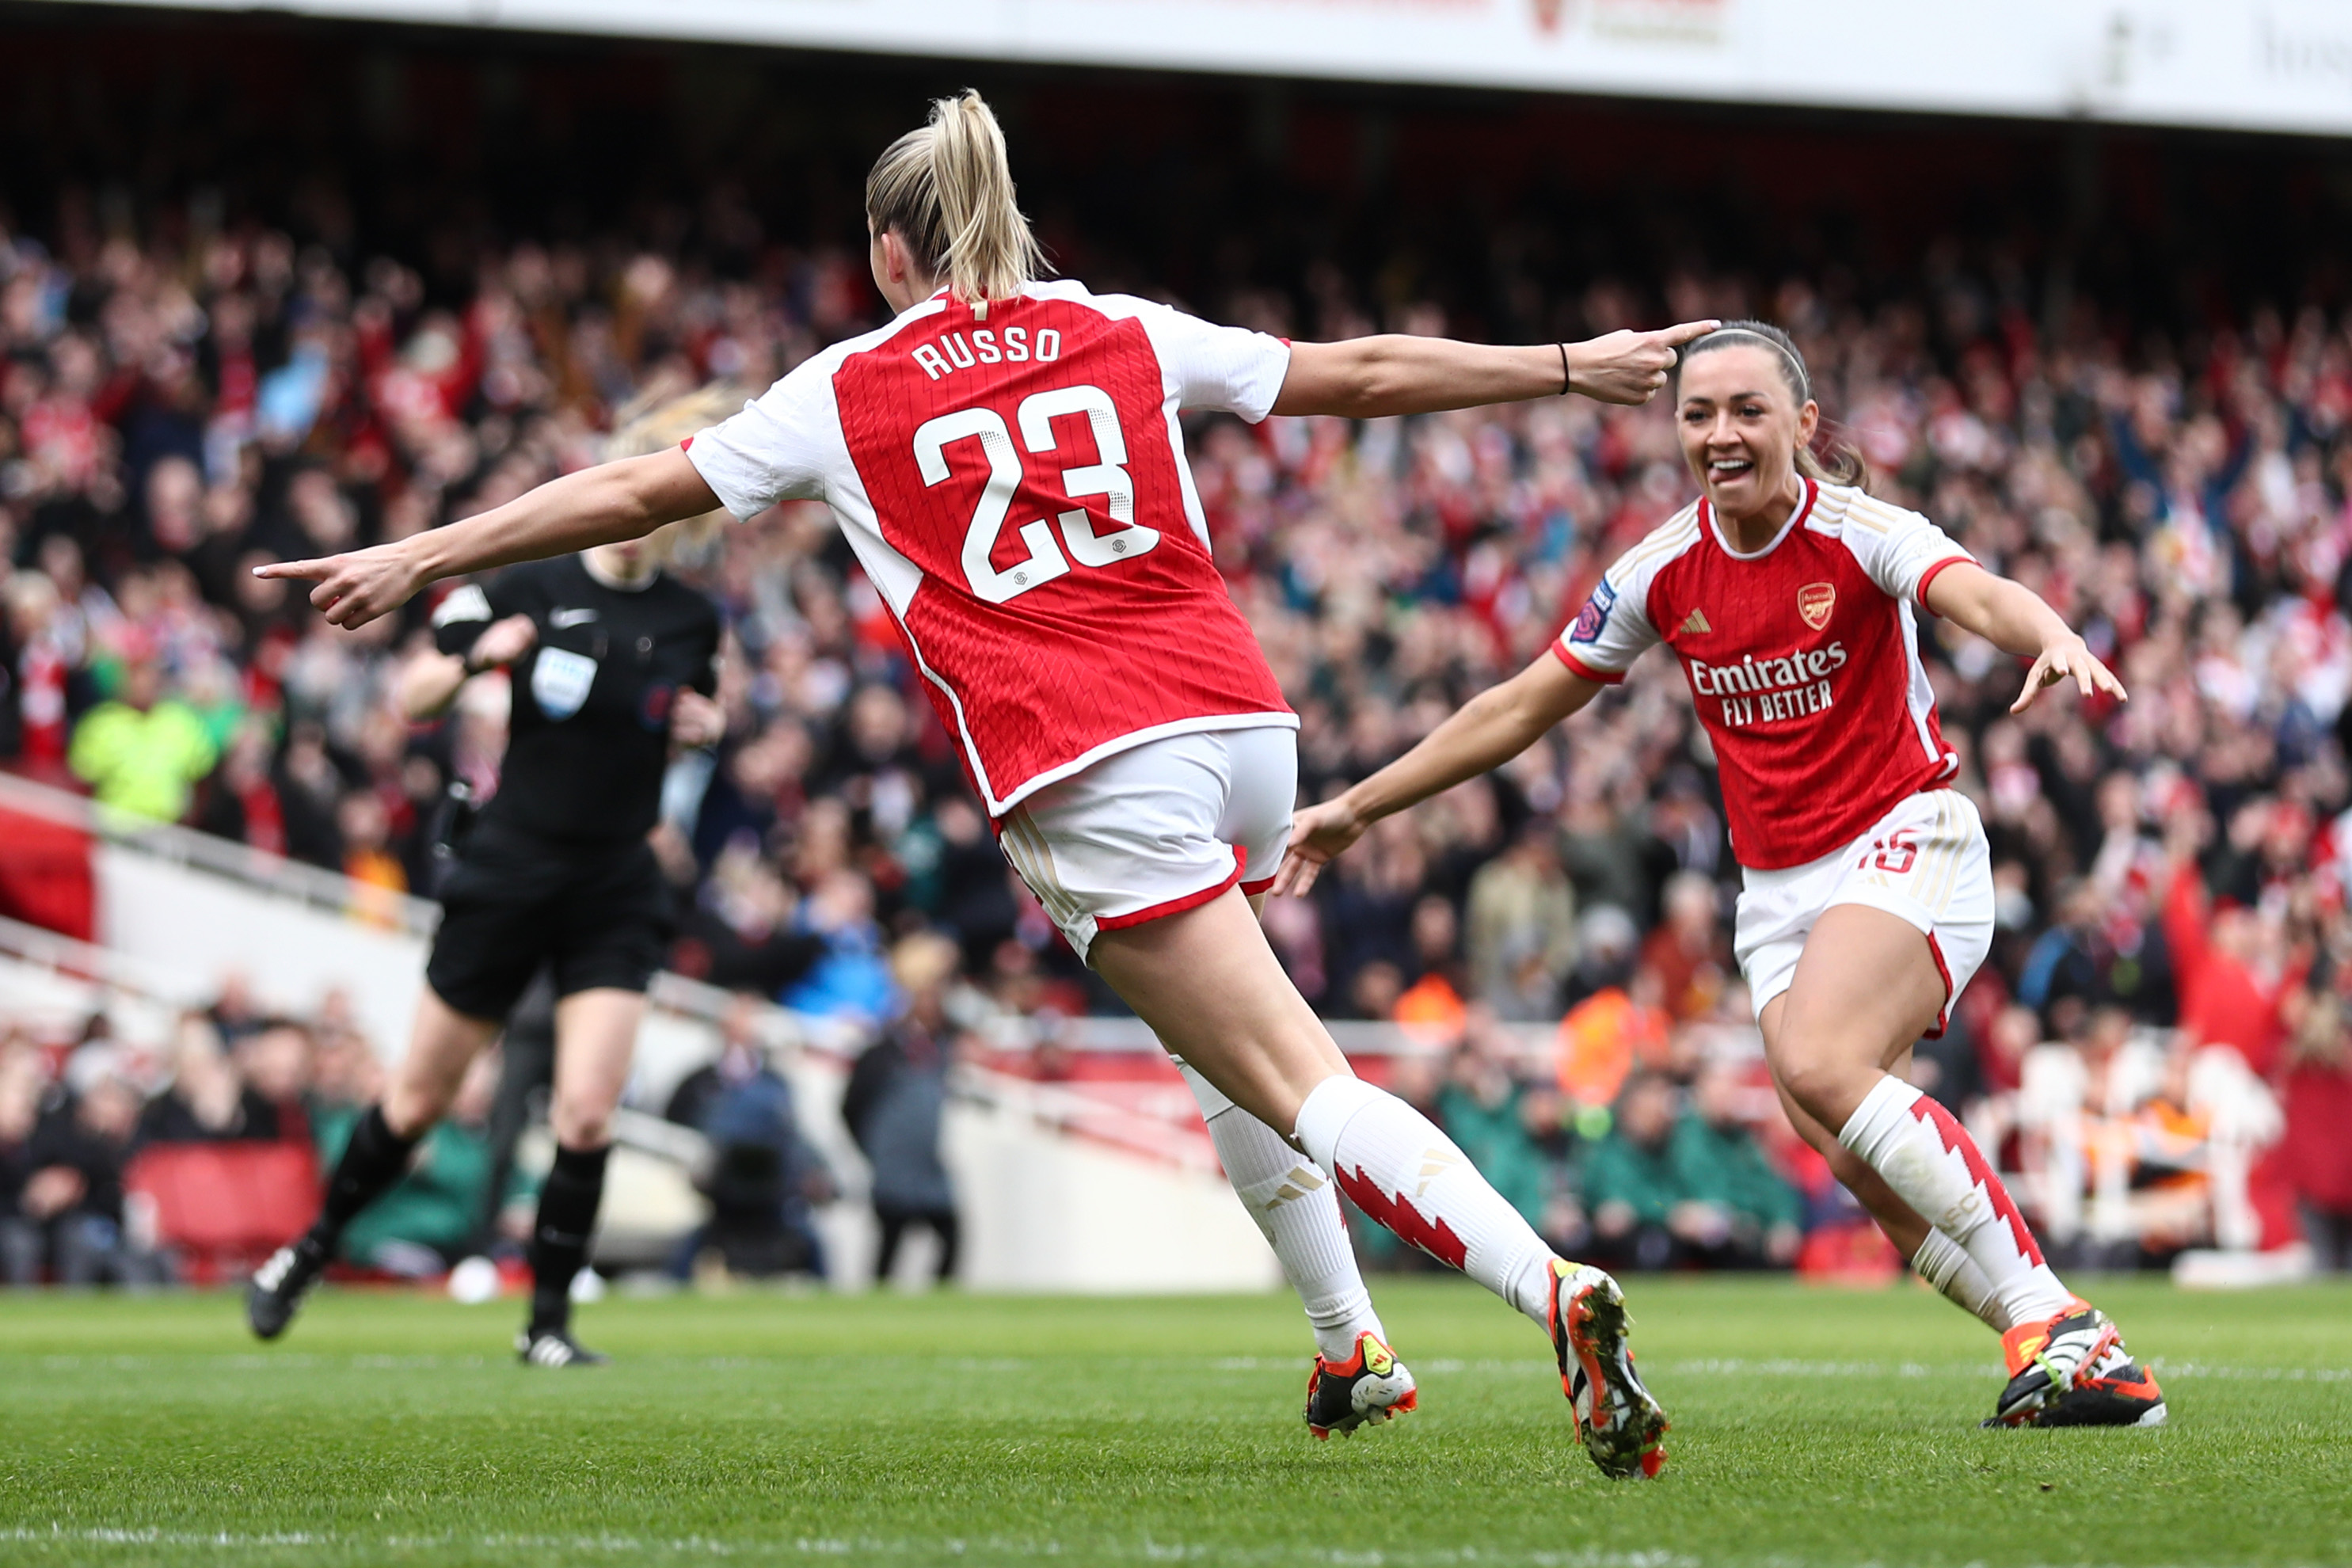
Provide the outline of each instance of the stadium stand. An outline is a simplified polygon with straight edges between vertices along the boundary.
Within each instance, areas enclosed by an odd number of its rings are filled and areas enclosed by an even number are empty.
[[[1702,315],[1766,315],[1791,330],[1882,496],[1927,510],[1983,559],[2049,597],[2132,688],[2128,708],[2059,702],[2008,717],[2015,670],[1981,643],[1928,632],[1938,700],[1995,844],[2002,933],[1946,1039],[1921,1047],[1916,1076],[2019,1166],[2046,1235],[2101,1261],[2158,1260],[2215,1243],[2352,1262],[2347,1050],[2352,686],[2352,333],[2341,277],[2280,260],[2343,225],[2317,154],[2249,164],[2221,141],[1895,122],[1859,153],[1821,121],[1769,116],[1717,170],[1740,190],[1722,225],[1694,167],[1724,140],[1722,114],[1487,102],[1399,111],[1379,96],[1139,83],[1164,115],[1087,152],[1080,132],[1108,89],[1045,79],[1010,92],[1030,203],[1071,269],[1302,337],[1388,329],[1538,337]],[[268,22],[146,23],[94,66],[76,23],[26,24],[6,111],[45,159],[0,177],[0,762],[23,778],[339,875],[351,921],[392,931],[430,877],[428,824],[451,781],[492,789],[504,714],[482,685],[446,724],[412,730],[387,706],[387,679],[427,608],[343,636],[247,566],[435,527],[592,460],[615,406],[716,379],[755,387],[877,314],[854,240],[870,113],[828,110],[930,82],[907,67],[731,62],[714,51],[537,42],[460,72],[427,35]],[[1615,697],[1498,774],[1381,826],[1309,901],[1276,904],[1269,930],[1299,985],[1408,1096],[1434,1110],[1551,1237],[1584,1244],[1591,1161],[1729,1214],[1779,1215],[1785,1190],[1719,1191],[1660,1152],[1744,1120],[1801,1200],[1814,1268],[1892,1269],[1763,1092],[1727,928],[1736,876],[1680,679],[1653,658]],[[880,605],[820,511],[791,504],[729,532],[688,571],[726,606],[731,736],[710,768],[680,776],[658,842],[688,916],[672,967],[856,1033],[888,1011],[890,941],[936,929],[962,951],[968,1072],[996,1117],[1076,1129],[1198,1168],[1187,1107],[1001,861]],[[1303,789],[1311,799],[1380,764],[1546,644],[1606,563],[1691,493],[1663,414],[1566,402],[1409,421],[1206,420],[1188,432],[1219,562],[1302,717]],[[0,801],[0,915],[91,937],[90,833]],[[41,1107],[1,1154],[71,1113],[81,1039],[0,1007],[0,1065]],[[1673,1091],[1647,1153],[1610,1126],[1627,1085]],[[1106,195],[1092,158],[1156,173],[1157,208]],[[2276,246],[2231,237],[2230,216],[2253,211]],[[1690,1092],[1724,1067],[1747,1087]]]

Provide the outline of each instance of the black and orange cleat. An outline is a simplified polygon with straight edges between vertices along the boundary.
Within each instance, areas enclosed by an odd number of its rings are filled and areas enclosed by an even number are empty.
[[[1417,1389],[1411,1373],[1380,1338],[1369,1331],[1359,1333],[1349,1360],[1335,1364],[1318,1353],[1309,1377],[1304,1415],[1312,1436],[1323,1441],[1335,1432],[1346,1436],[1360,1426],[1389,1421],[1417,1407]]]
[[[2130,1357],[2113,1321],[2087,1302],[2074,1297],[2061,1311],[2040,1322],[2017,1325],[2002,1336],[2009,1381],[1986,1426],[2159,1426],[2168,1418],[2164,1397],[2152,1374]]]
[[[2042,1322],[2018,1325],[2002,1336],[2005,1360],[2011,1377],[1986,1427],[2110,1426],[2151,1426],[2163,1425],[2168,1416],[2164,1396],[2153,1375],[2129,1355],[2113,1321],[2088,1303],[2075,1297],[2058,1313]]]
[[[2052,1402],[2031,1421],[2038,1428],[2089,1426],[2152,1427],[2165,1425],[2169,1415],[2165,1397],[2154,1376],[2118,1342],[2103,1354],[2089,1376],[2079,1379],[2071,1390]]]
[[[1666,1458],[1661,1441],[1669,1426],[1661,1407],[1638,1377],[1627,1342],[1630,1321],[1621,1289],[1609,1274],[1588,1266],[1554,1258],[1549,1326],[1561,1376],[1580,1438],[1596,1466],[1612,1478],[1657,1477]]]

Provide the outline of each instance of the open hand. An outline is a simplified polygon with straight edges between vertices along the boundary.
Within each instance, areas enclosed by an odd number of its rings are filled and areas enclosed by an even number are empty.
[[[1567,345],[1570,390],[1611,405],[1640,405],[1666,385],[1680,347],[1717,329],[1719,321],[1703,320],[1653,331],[1617,331],[1584,342]]]
[[[257,577],[308,580],[316,584],[309,601],[333,625],[349,629],[367,624],[402,605],[423,585],[425,578],[401,541],[325,558],[272,563],[255,568]]]
[[[1341,798],[1309,805],[1295,813],[1288,846],[1271,890],[1276,894],[1306,895],[1311,889],[1322,867],[1354,843],[1370,826]]]
[[[2118,679],[2099,659],[2091,654],[2082,637],[2070,635],[2045,647],[2028,672],[2020,693],[2010,710],[2012,714],[2023,711],[2042,689],[2074,679],[2083,698],[2088,699],[2096,691],[2105,693],[2122,702],[2129,699]]]

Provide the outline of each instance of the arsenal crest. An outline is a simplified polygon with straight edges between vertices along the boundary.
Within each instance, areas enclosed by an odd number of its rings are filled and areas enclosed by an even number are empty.
[[[1835,599],[1835,587],[1827,583],[1815,583],[1801,587],[1797,598],[1799,613],[1809,627],[1817,631],[1825,626],[1832,612]]]

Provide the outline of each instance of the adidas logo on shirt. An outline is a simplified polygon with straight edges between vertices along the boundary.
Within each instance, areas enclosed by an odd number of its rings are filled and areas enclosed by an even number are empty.
[[[1706,634],[1711,632],[1711,626],[1702,611],[1695,608],[1681,624],[1680,631],[1685,634]]]

